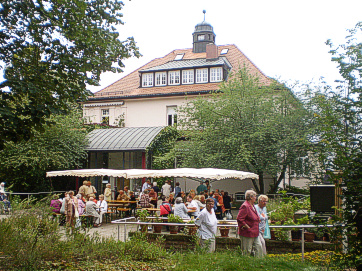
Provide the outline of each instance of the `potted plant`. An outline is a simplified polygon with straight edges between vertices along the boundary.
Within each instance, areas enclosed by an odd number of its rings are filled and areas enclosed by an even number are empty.
[[[153,233],[161,233],[162,229],[162,225],[153,225]],[[152,221],[158,223],[164,222],[163,221],[163,220],[159,218],[159,217],[156,213],[156,218]]]
[[[183,220],[178,216],[173,215],[175,214],[169,214],[168,217],[168,222],[171,223],[183,223]],[[178,226],[169,226],[170,230],[170,234],[177,234],[178,232]]]
[[[195,235],[197,231],[197,227],[194,223],[194,220],[191,220],[186,223],[187,224],[192,224],[195,226],[188,226],[188,234],[191,235]]]
[[[142,222],[147,222],[151,221],[147,218],[149,215],[148,211],[145,209],[143,210],[137,210],[136,215],[137,216],[139,221]],[[147,232],[148,226],[149,225],[141,225],[140,228],[141,228],[141,232]]]
[[[230,227],[224,226],[220,227],[219,228],[219,232],[220,230],[221,237],[230,237],[228,236],[230,229]],[[226,225],[229,224],[227,221],[218,221],[218,224]]]

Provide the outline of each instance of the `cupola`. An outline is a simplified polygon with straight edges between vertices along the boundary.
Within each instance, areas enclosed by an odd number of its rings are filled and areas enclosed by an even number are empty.
[[[203,9],[204,17],[204,21],[200,23],[195,26],[195,30],[193,34],[193,53],[199,53],[206,52],[206,45],[212,43],[210,44],[215,44],[215,38],[216,36],[214,32],[213,33],[213,28],[210,24],[205,21],[205,15],[206,11],[204,10]]]

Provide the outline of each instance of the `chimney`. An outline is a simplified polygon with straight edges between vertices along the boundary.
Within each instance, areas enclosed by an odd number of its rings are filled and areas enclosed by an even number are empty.
[[[210,43],[206,45],[206,60],[213,60],[218,58],[218,50],[217,45],[214,44],[214,43]]]

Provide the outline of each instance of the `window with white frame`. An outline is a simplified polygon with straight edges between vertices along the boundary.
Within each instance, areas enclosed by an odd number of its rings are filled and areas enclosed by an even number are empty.
[[[180,83],[180,71],[170,71],[169,74],[169,85],[179,85]]]
[[[190,70],[183,70],[182,73],[182,83],[185,84],[193,84],[194,82],[194,70],[192,69]]]
[[[217,82],[222,81],[223,77],[222,79],[222,67],[217,67],[215,68],[211,68],[210,71],[210,81],[213,82]]]
[[[202,69],[197,69],[196,72],[196,83],[204,83],[208,82],[208,69],[206,68]]]
[[[109,124],[109,109],[101,109],[102,116],[101,117],[101,123],[108,124]]]
[[[158,72],[157,74],[156,72],[155,85],[158,86],[165,86],[166,84],[166,72]]]
[[[176,124],[177,124],[177,106],[167,106],[167,124],[168,126],[172,126]]]
[[[142,86],[144,87],[148,87],[153,86],[153,73],[145,73],[143,74],[142,75]]]

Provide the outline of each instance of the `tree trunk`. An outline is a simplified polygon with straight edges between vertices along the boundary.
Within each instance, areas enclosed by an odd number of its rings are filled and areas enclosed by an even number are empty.
[[[278,188],[279,185],[285,176],[287,165],[285,164],[284,163],[282,171],[277,181],[275,182],[274,183],[273,187],[271,189],[270,193],[275,193]]]
[[[257,194],[260,194],[260,188],[259,190],[258,185],[255,179],[252,179],[252,182],[256,191]]]
[[[263,172],[258,172],[259,178],[259,190],[260,190],[259,194],[263,194],[265,193],[264,184],[264,177],[263,179],[264,175]]]

